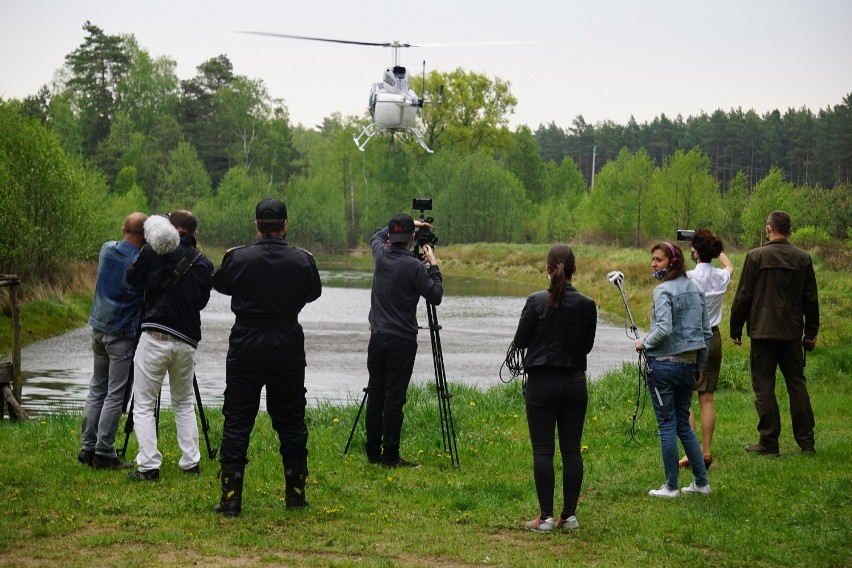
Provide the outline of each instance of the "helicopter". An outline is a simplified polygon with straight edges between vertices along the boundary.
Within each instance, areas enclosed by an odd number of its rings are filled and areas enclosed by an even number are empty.
[[[415,45],[398,41],[384,42],[367,42],[314,37],[267,32],[245,31],[239,33],[304,40],[369,46],[390,47],[393,51],[393,66],[385,69],[381,82],[373,83],[369,97],[369,110],[373,122],[363,128],[360,134],[353,134],[353,139],[359,150],[364,151],[367,143],[376,135],[382,133],[390,133],[391,137],[389,151],[395,151],[394,134],[409,134],[429,153],[434,153],[426,144],[422,133],[415,125],[417,111],[430,102],[424,99],[422,87],[420,97],[411,89],[409,70],[399,64],[399,49],[414,47],[423,47],[427,45]],[[443,97],[443,85],[440,85],[437,103],[441,104]],[[425,60],[424,62],[423,81],[425,87]]]

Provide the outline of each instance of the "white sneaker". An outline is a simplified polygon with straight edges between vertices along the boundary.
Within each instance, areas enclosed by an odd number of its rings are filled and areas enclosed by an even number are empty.
[[[553,517],[547,517],[546,519],[542,519],[540,515],[533,520],[526,523],[526,528],[529,530],[540,533],[548,533],[552,532],[555,523]]]
[[[647,493],[652,496],[666,498],[674,498],[678,497],[679,493],[678,489],[670,489],[664,484],[658,489],[651,490]]]
[[[559,518],[556,522],[556,528],[573,529],[578,529],[579,525],[576,516],[571,516],[566,519]]]
[[[691,493],[698,494],[707,495],[711,493],[711,489],[709,485],[701,486],[697,486],[694,481],[688,486],[681,489],[683,493]]]

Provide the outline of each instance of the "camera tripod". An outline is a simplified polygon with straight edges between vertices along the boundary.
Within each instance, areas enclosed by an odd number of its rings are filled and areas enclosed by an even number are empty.
[[[447,387],[444,363],[439,331],[442,327],[438,324],[436,306],[427,302],[427,317],[429,326],[435,376],[435,382],[438,399],[439,418],[440,422],[443,448],[445,452],[449,453],[452,465],[456,468],[460,467],[454,423],[450,401],[452,396]],[[368,388],[363,388],[364,395],[358,410],[346,444],[343,453],[347,453],[360,417],[365,405],[368,394]]]
[[[196,375],[194,373],[193,378],[193,385],[197,407],[208,452],[208,456],[210,460],[215,459],[218,449],[211,446],[209,435],[209,423],[206,417],[202,403],[200,392]],[[128,382],[127,390],[125,396],[125,408],[129,399],[129,408],[124,428],[125,437],[123,447],[117,451],[118,455],[123,459],[126,455],[130,435],[133,431],[134,427],[133,408],[134,410],[134,399],[131,395],[133,380],[131,367],[131,376]],[[158,433],[160,413],[161,391],[158,395],[154,413],[155,419],[155,427]]]

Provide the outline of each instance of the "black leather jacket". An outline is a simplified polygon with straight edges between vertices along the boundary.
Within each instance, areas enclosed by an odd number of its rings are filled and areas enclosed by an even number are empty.
[[[143,313],[141,328],[168,333],[196,348],[201,338],[200,312],[208,303],[212,286],[213,265],[202,253],[198,257],[172,288],[164,291],[159,287],[165,277],[173,272],[175,267],[190,247],[196,248],[196,239],[192,236],[181,232],[179,246],[173,253],[159,256],[149,245],[144,246],[137,259],[127,272],[127,282],[132,285],[145,285],[145,305]]]
[[[587,355],[593,347],[596,330],[597,316],[594,301],[578,292],[572,285],[566,284],[562,305],[558,310],[547,306],[549,291],[539,291],[529,296],[523,309],[514,339],[515,347],[527,349],[524,365],[525,369],[537,367],[560,367],[576,369],[585,371],[587,367]]]

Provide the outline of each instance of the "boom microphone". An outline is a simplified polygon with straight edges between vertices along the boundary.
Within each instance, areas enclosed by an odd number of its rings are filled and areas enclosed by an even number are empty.
[[[608,281],[616,286],[620,286],[624,279],[624,274],[619,271],[610,271],[607,276]]]

